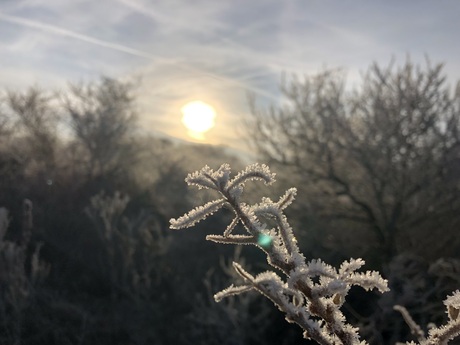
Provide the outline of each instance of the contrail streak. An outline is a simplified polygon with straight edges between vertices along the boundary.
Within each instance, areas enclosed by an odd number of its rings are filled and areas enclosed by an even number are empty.
[[[254,92],[264,97],[276,100],[278,98],[264,90],[249,86],[235,79],[219,75],[171,60],[150,54],[146,52],[119,44],[99,39],[56,26],[40,22],[6,14],[0,12],[0,20],[26,27],[37,29],[53,34],[71,38],[102,47],[129,54],[133,56],[150,60],[158,63],[167,64],[173,64],[182,69],[208,76],[208,77],[228,83],[236,85],[246,90]]]
[[[141,51],[124,46],[119,44],[113,43],[95,38],[72,31],[55,26],[19,17],[15,16],[8,15],[0,13],[0,19],[8,22],[31,28],[34,28],[50,33],[73,38],[92,44],[126,53],[139,57],[157,61],[158,62],[167,62],[167,60],[159,58]]]
[[[188,31],[189,33],[191,31],[209,36],[209,30],[204,29],[197,25],[191,26],[180,21],[173,17],[168,16],[147,6],[142,2],[134,0],[115,0],[119,3],[145,16],[147,16],[158,22],[163,24],[172,25],[176,28]],[[246,46],[239,43],[234,40],[228,38],[221,35],[215,35],[214,37],[227,46],[231,46],[230,50],[234,54],[240,54],[246,57],[249,57],[257,59],[260,65],[265,65],[268,67],[273,67],[282,70],[286,69],[286,66],[293,65],[276,61],[271,57],[268,62],[267,56],[250,50]],[[273,94],[267,94],[267,98],[274,98]],[[257,88],[258,93],[264,93],[265,91]],[[266,73],[263,75],[270,75],[270,73]],[[238,82],[242,83],[241,78]],[[248,79],[246,76],[244,79]]]

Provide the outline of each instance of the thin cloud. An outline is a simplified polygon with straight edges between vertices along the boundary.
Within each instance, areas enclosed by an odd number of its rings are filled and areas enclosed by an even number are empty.
[[[49,33],[72,38],[102,47],[129,54],[133,56],[150,60],[156,63],[165,64],[173,64],[177,67],[228,83],[234,84],[242,88],[256,93],[267,98],[274,99],[278,99],[273,94],[269,93],[264,90],[253,87],[243,83],[236,79],[233,79],[219,75],[200,69],[186,65],[182,63],[150,54],[140,50],[128,47],[127,46],[99,39],[56,26],[40,22],[6,14],[0,12],[0,20],[30,28],[38,29]]]
[[[268,68],[265,76],[283,72],[287,69],[294,68],[292,61],[280,60],[273,56],[269,56],[265,53],[259,52],[248,46],[228,37],[217,33],[225,24],[207,20],[200,18],[191,26],[187,18],[181,19],[164,13],[156,8],[146,5],[144,1],[128,0],[117,0],[117,2],[128,8],[170,28],[181,30],[186,33],[194,32],[214,39],[222,44],[217,46],[213,43],[212,50],[213,53],[220,53],[225,56],[226,55],[238,56],[242,58],[258,68],[264,66]],[[232,31],[242,34],[247,29],[240,28]],[[271,94],[267,94],[268,98],[273,99],[278,99]],[[241,82],[250,79],[246,76],[242,79],[237,79]],[[265,91],[259,89],[255,92],[262,95]],[[193,16],[186,12],[188,18]]]
[[[397,7],[371,4],[361,1],[351,6],[337,3],[333,10],[322,2],[307,2],[296,0],[281,3],[266,0],[226,2],[199,0],[192,3],[181,0],[115,0],[78,0],[71,2],[56,0],[28,0],[24,1],[11,1],[9,6],[0,5],[0,37],[6,38],[0,43],[9,64],[0,74],[8,74],[1,80],[4,85],[25,85],[34,79],[41,83],[48,78],[50,86],[60,78],[64,81],[103,74],[121,77],[138,77],[142,82],[139,92],[139,104],[144,122],[148,127],[179,135],[177,124],[181,104],[191,98],[201,99],[211,104],[214,100],[220,108],[220,125],[214,128],[215,138],[225,135],[231,136],[233,129],[249,110],[244,94],[247,90],[256,95],[260,105],[278,104],[283,98],[278,86],[283,72],[287,74],[310,74],[328,67],[343,67],[352,86],[360,79],[360,72],[373,61],[384,64],[394,55],[400,62],[409,52],[416,62],[421,54],[427,53],[436,61],[446,61],[446,71],[450,77],[459,74],[459,64],[455,58],[458,53],[454,32],[458,25],[452,7],[434,6],[429,0],[422,0],[423,5],[406,4]],[[29,30],[14,30],[13,25],[21,25]],[[421,13],[415,21],[411,14],[416,10]],[[22,78],[9,78],[17,72]],[[63,41],[55,36],[68,38]]]

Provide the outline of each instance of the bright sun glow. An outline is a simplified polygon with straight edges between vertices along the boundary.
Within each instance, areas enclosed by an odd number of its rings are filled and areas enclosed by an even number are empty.
[[[201,101],[194,101],[188,103],[181,108],[182,115],[182,121],[189,131],[189,135],[194,138],[200,140],[204,139],[203,133],[211,129],[214,125],[214,120],[216,116],[216,113],[213,107]]]

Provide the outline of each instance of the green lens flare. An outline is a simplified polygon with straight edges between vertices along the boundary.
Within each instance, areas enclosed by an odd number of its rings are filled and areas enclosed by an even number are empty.
[[[257,242],[261,247],[266,248],[270,246],[273,240],[272,240],[271,236],[264,234],[259,234]]]

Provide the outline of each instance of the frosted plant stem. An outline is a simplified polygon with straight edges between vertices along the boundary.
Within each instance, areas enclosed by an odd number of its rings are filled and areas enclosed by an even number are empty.
[[[400,312],[406,323],[409,327],[413,335],[416,336],[419,342],[422,343],[426,341],[425,335],[423,331],[420,327],[413,319],[405,307],[398,305],[394,305],[393,309],[399,312]]]
[[[336,329],[340,322],[336,320],[331,306],[324,305],[318,298],[314,298],[311,293],[312,289],[305,281],[298,281],[296,287],[310,300],[310,311],[312,315],[316,315],[326,321],[327,327],[332,330],[334,334],[338,337],[343,345],[352,345],[355,337],[351,330],[349,333],[342,328]],[[249,217],[241,208],[238,202],[227,192],[221,189],[219,191],[229,204],[248,231],[255,236],[257,236],[257,228],[251,221]],[[320,344],[328,345],[332,343],[316,330],[312,329],[301,314],[290,318],[305,330],[309,336]],[[271,260],[271,264],[279,269],[288,276],[297,267],[293,261],[286,262],[279,260],[273,251],[271,247],[266,252]],[[286,228],[287,222],[282,223],[278,218],[280,231],[283,236],[283,246],[288,240],[286,234]],[[296,247],[297,254],[301,255]],[[291,246],[290,251],[292,255],[292,247]]]
[[[255,224],[253,224],[249,217],[242,209],[239,203],[226,191],[220,190],[220,192],[224,197],[236,214],[248,232],[252,235],[256,237],[260,234]],[[292,262],[283,262],[277,259],[274,251],[272,246],[269,250],[265,250],[270,257],[272,264],[282,271],[288,276],[291,270],[295,268],[295,264]]]
[[[286,321],[298,324],[304,331],[304,338],[311,339],[323,345],[363,345],[368,343],[359,339],[358,329],[349,325],[340,309],[351,286],[358,285],[366,290],[377,289],[381,292],[388,291],[387,282],[376,272],[356,272],[365,262],[361,259],[351,259],[342,263],[338,270],[318,259],[306,262],[297,245],[297,241],[283,211],[295,198],[296,188],[289,188],[277,203],[267,198],[263,198],[260,204],[248,205],[240,201],[245,181],[260,180],[267,184],[273,184],[275,176],[266,165],[252,164],[229,181],[231,171],[229,164],[224,164],[215,172],[207,166],[187,176],[186,182],[201,189],[210,189],[218,192],[223,198],[212,201],[195,208],[179,218],[170,220],[172,230],[188,228],[211,215],[226,205],[234,211],[235,217],[221,235],[208,235],[207,239],[218,243],[256,245],[266,253],[268,263],[283,273],[288,279],[284,280],[273,271],[267,271],[253,276],[237,263],[233,264],[234,269],[244,279],[244,284],[239,286],[232,285],[216,294],[214,298],[218,302],[224,298],[254,289],[267,297],[286,315]],[[235,227],[240,221],[248,234],[244,235],[231,234]],[[268,223],[263,219],[274,219],[276,224],[275,228],[267,229]],[[457,303],[456,297],[452,297],[449,303],[456,307]]]

